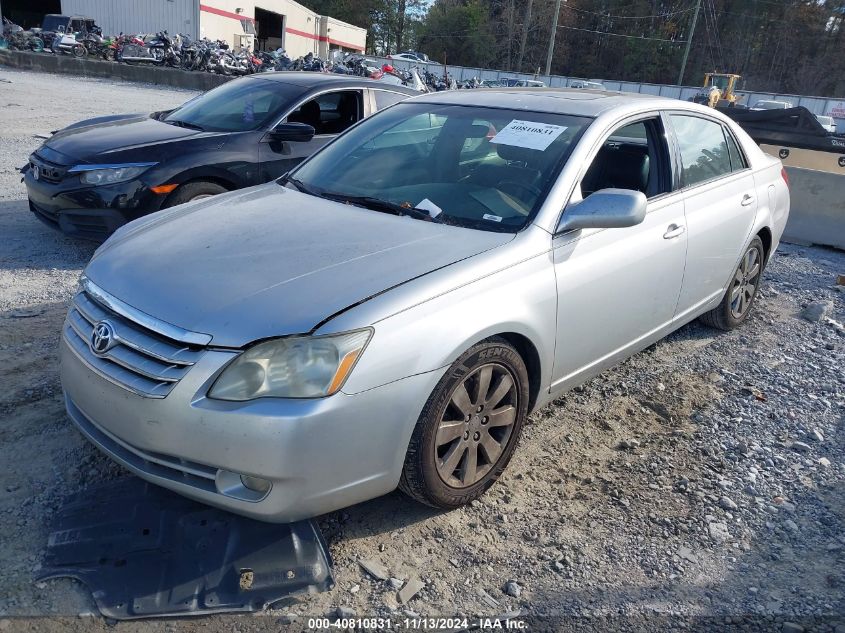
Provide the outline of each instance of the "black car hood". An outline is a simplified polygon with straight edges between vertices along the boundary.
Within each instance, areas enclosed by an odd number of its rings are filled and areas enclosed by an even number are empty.
[[[84,121],[59,131],[46,141],[42,149],[53,151],[72,161],[87,163],[108,163],[117,158],[125,159],[127,153],[133,153],[140,149],[145,151],[136,153],[146,161],[160,161],[165,153],[172,156],[172,144],[195,138],[220,136],[222,142],[226,137],[225,133],[202,132],[162,122],[147,115],[124,115],[115,117],[108,117]]]

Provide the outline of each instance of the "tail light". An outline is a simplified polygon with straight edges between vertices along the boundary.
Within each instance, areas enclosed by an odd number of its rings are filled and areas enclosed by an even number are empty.
[[[789,177],[785,167],[782,167],[781,174],[782,177],[788,188],[789,188],[790,184]]]

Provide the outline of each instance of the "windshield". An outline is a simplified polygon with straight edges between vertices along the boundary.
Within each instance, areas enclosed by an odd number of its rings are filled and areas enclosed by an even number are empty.
[[[398,104],[368,119],[340,137],[291,174],[294,185],[310,193],[356,203],[355,198],[394,204],[394,211],[422,209],[424,213],[408,213],[416,217],[431,217],[436,221],[483,230],[515,232],[525,226],[536,212],[579,136],[592,119],[557,114],[489,108],[409,102]]]
[[[48,15],[44,17],[41,28],[45,31],[58,31],[60,27],[63,29],[67,27],[69,20],[68,16],[52,15]]]
[[[711,85],[715,86],[722,90],[727,89],[729,82],[729,77],[721,76],[711,76]]]
[[[228,82],[191,100],[175,110],[162,120],[165,122],[207,131],[224,132],[232,132],[256,130],[276,121],[296,97],[304,93],[302,88],[277,81],[250,78]]]

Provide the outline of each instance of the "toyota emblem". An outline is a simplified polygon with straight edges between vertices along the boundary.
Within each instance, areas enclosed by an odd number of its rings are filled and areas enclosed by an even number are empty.
[[[114,329],[108,321],[100,321],[94,326],[91,337],[90,345],[91,351],[98,355],[104,354],[114,345],[115,341]]]
[[[40,169],[38,165],[33,165],[32,168],[32,173],[34,180],[39,180],[40,176]]]

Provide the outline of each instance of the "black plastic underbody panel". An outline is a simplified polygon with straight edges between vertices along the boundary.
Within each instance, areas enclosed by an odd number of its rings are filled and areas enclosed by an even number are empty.
[[[247,612],[261,610],[291,595],[329,590],[333,585],[330,555],[315,522],[307,521],[288,524],[263,523],[200,504],[133,477],[87,489],[71,497],[57,513],[55,528],[49,538],[43,568],[37,580],[62,577],[76,578],[87,586],[103,616],[119,620],[149,617],[200,615],[218,612]]]

